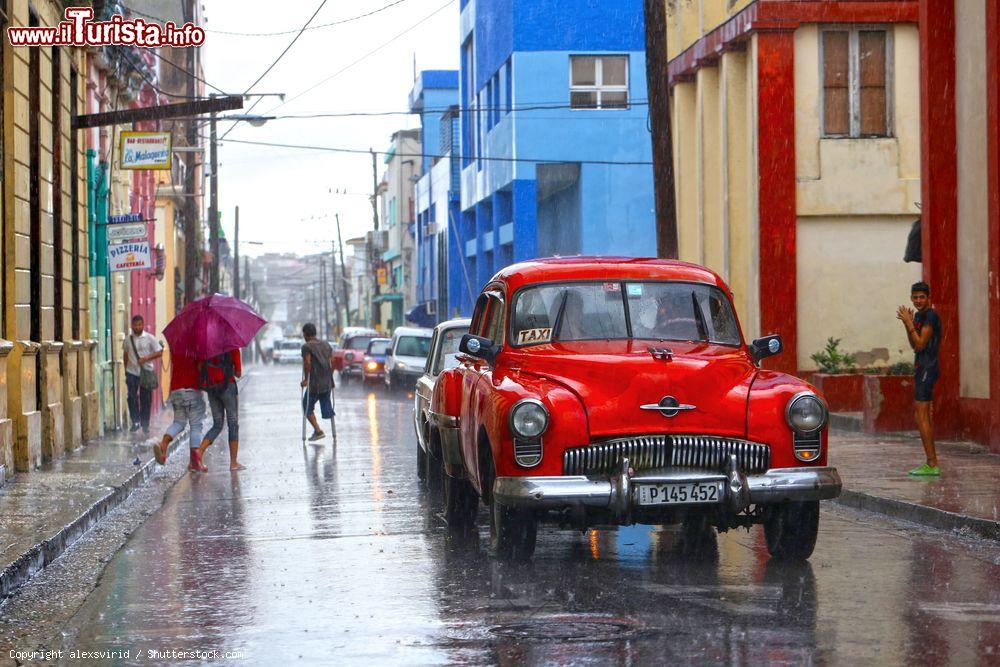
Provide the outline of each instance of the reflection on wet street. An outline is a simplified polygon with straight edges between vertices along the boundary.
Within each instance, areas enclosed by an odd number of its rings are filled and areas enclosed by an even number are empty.
[[[337,441],[302,445],[296,368],[265,368],[256,371],[241,397],[241,458],[249,469],[230,475],[224,445],[217,443],[207,455],[208,475],[185,475],[165,502],[110,563],[101,583],[63,634],[64,647],[242,651],[251,664],[282,664],[289,661],[395,664],[664,664],[672,661],[737,664],[1000,664],[1000,555],[994,545],[959,542],[945,535],[918,533],[825,505],[817,551],[808,564],[770,562],[760,530],[730,532],[699,545],[680,545],[673,530],[642,526],[585,533],[540,529],[537,554],[529,565],[503,565],[489,556],[484,514],[478,537],[449,537],[436,499],[417,484],[410,399],[350,387],[337,390]]]

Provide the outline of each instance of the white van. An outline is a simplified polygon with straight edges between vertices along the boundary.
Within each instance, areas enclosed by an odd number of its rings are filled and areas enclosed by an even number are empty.
[[[399,327],[394,331],[385,364],[385,385],[391,391],[414,388],[417,380],[423,373],[430,350],[430,346],[433,333],[433,329],[409,327]]]

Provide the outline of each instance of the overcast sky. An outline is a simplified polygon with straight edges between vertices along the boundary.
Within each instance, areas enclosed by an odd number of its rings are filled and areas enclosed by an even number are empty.
[[[399,2],[376,14],[345,24],[306,31],[283,58],[251,92],[286,93],[286,103],[274,97],[264,98],[251,113],[267,115],[370,111],[406,111],[413,80],[414,57],[417,69],[458,69],[459,0],[328,0],[310,25],[319,25],[353,17]],[[371,158],[367,155],[336,154],[226,143],[220,147],[220,205],[227,237],[232,238],[234,206],[240,206],[241,252],[252,255],[290,251],[306,253],[328,248],[336,236],[334,214],[339,212],[345,241],[372,228],[372,211],[368,196],[372,189]],[[279,3],[256,0],[205,0],[205,79],[228,93],[242,93],[258,78],[296,35],[292,33],[270,37],[225,35],[215,31],[258,33],[300,29],[322,0],[289,0]],[[241,140],[385,150],[394,130],[419,126],[417,116],[403,115],[365,118],[277,119],[257,128],[239,122],[227,138]],[[391,40],[389,44],[299,98],[290,100]],[[230,128],[228,123],[219,125],[220,136]],[[345,191],[346,195],[331,194],[330,189]],[[266,245],[249,245],[245,241],[261,241]]]

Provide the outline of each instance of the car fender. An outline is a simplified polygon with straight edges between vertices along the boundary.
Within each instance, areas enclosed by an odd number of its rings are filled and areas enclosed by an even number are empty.
[[[771,449],[771,468],[787,467],[822,466],[827,465],[828,424],[821,432],[822,451],[821,456],[814,461],[804,463],[795,458],[793,450],[793,432],[787,421],[785,412],[789,400],[798,393],[805,391],[812,391],[822,398],[822,394],[811,385],[797,377],[774,371],[760,370],[757,375],[750,389],[747,407],[748,440],[769,444]]]

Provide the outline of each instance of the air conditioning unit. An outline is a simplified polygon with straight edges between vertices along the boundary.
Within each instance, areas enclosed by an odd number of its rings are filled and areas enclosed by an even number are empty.
[[[427,302],[426,309],[428,315],[432,315],[437,316],[436,300],[430,300]]]
[[[375,232],[373,242],[376,249],[384,251],[389,247],[389,236],[388,230],[380,230]]]

